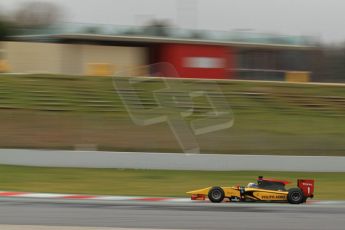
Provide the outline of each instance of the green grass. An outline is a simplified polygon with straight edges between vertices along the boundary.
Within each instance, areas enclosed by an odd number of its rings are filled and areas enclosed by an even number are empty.
[[[111,78],[103,77],[39,75],[0,75],[0,126],[2,130],[0,134],[0,148],[32,148],[73,149],[76,144],[94,144],[101,150],[130,151],[179,152],[181,149],[168,125],[164,123],[147,126],[136,125],[130,118],[113,83]],[[229,129],[196,136],[202,153],[260,154],[317,155],[336,155],[345,156],[345,86],[339,86],[237,81],[219,81],[217,82],[234,114],[234,126]],[[164,82],[157,77],[136,85],[137,92],[146,104],[145,108],[155,107],[156,103],[151,91],[164,88]],[[181,96],[183,91],[201,90],[208,91],[212,81],[185,80],[179,80],[183,85],[172,87],[173,94]],[[193,114],[185,121],[196,119],[210,111],[210,104],[205,97],[195,97],[193,101]],[[177,108],[169,107],[164,111],[176,112]],[[127,81],[125,77],[117,80]],[[152,116],[152,112],[145,115]]]
[[[192,171],[145,170],[107,169],[56,168],[30,167],[0,165],[0,190],[11,191],[41,192],[95,194],[161,196],[171,196],[182,197],[187,196],[184,192],[196,189],[216,185],[228,186],[237,185],[245,185],[249,182],[255,182],[258,175],[280,179],[287,179],[293,182],[292,186],[295,186],[295,182],[298,178],[311,179],[315,179],[316,183],[315,192],[315,199],[332,199],[345,200],[345,182],[344,184],[345,173],[320,173],[288,172],[236,171],[220,172]]]

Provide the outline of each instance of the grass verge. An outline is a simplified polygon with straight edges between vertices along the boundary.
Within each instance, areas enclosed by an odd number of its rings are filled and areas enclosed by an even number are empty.
[[[0,165],[0,190],[12,191],[64,193],[126,195],[161,196],[171,196],[182,197],[186,196],[185,192],[194,189],[215,185],[231,186],[237,184],[244,185],[250,182],[254,182],[258,175],[280,179],[287,179],[293,182],[289,187],[295,186],[295,181],[299,178],[312,179],[316,179],[315,199],[340,200],[345,200],[345,182],[344,184],[345,173],[325,173],[283,172],[245,171],[210,172],[210,171],[179,171],[155,170],[104,169],[59,168],[33,167]]]
[[[77,145],[95,145],[99,150],[161,152],[181,152],[181,148],[167,122],[148,126],[137,125],[131,119],[119,95],[120,90],[130,98],[137,95],[140,99],[146,115],[150,118],[165,115],[147,112],[158,106],[152,90],[168,89],[162,79],[154,78],[137,85],[136,90],[114,87],[111,78],[47,75],[0,75],[0,126],[2,131],[0,135],[0,148],[27,148],[72,149]],[[345,156],[345,86],[340,86],[236,81],[216,81],[222,92],[223,96],[215,95],[214,100],[225,99],[233,112],[234,124],[231,128],[195,136],[202,153],[243,154],[304,155],[334,155]],[[190,97],[182,97],[185,91],[202,91],[212,95],[211,85],[214,81],[183,80],[169,79],[184,84],[173,88],[169,94],[180,97],[182,107],[166,106],[169,111],[181,112],[181,108],[194,111],[190,117],[184,118],[188,125],[191,120],[209,117],[209,113],[213,111],[209,101],[205,95],[192,98],[192,105],[188,103]],[[116,79],[123,81],[129,81],[126,77]]]

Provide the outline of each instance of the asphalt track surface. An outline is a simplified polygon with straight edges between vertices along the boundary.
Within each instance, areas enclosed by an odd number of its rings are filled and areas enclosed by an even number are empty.
[[[7,226],[23,226],[23,228],[12,227],[15,229],[38,229],[38,227],[27,228],[23,225],[44,226],[76,226],[80,229],[89,229],[88,227],[136,228],[155,229],[240,229],[263,229],[268,230],[272,229],[325,230],[345,230],[345,202],[334,202],[312,203],[300,205],[251,203],[226,203],[216,204],[204,202],[175,203],[163,202],[94,201],[80,200],[58,200],[23,198],[0,198],[0,229],[11,229]]]

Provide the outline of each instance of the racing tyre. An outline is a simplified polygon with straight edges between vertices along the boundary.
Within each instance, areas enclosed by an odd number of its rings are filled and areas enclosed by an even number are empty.
[[[302,203],[306,203],[307,199],[307,197],[305,197],[304,196],[303,201]]]
[[[209,190],[208,195],[208,197],[210,201],[214,203],[218,203],[222,202],[225,196],[224,190],[220,187],[213,187]]]
[[[304,196],[304,195],[301,189],[297,188],[292,188],[288,190],[288,194],[287,199],[289,203],[294,204],[298,204],[303,203],[305,199]]]

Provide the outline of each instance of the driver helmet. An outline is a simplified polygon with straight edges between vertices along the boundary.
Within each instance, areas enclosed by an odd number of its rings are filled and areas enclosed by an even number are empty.
[[[252,188],[257,188],[258,187],[256,183],[255,183],[249,182],[251,183],[248,183],[247,187]]]

